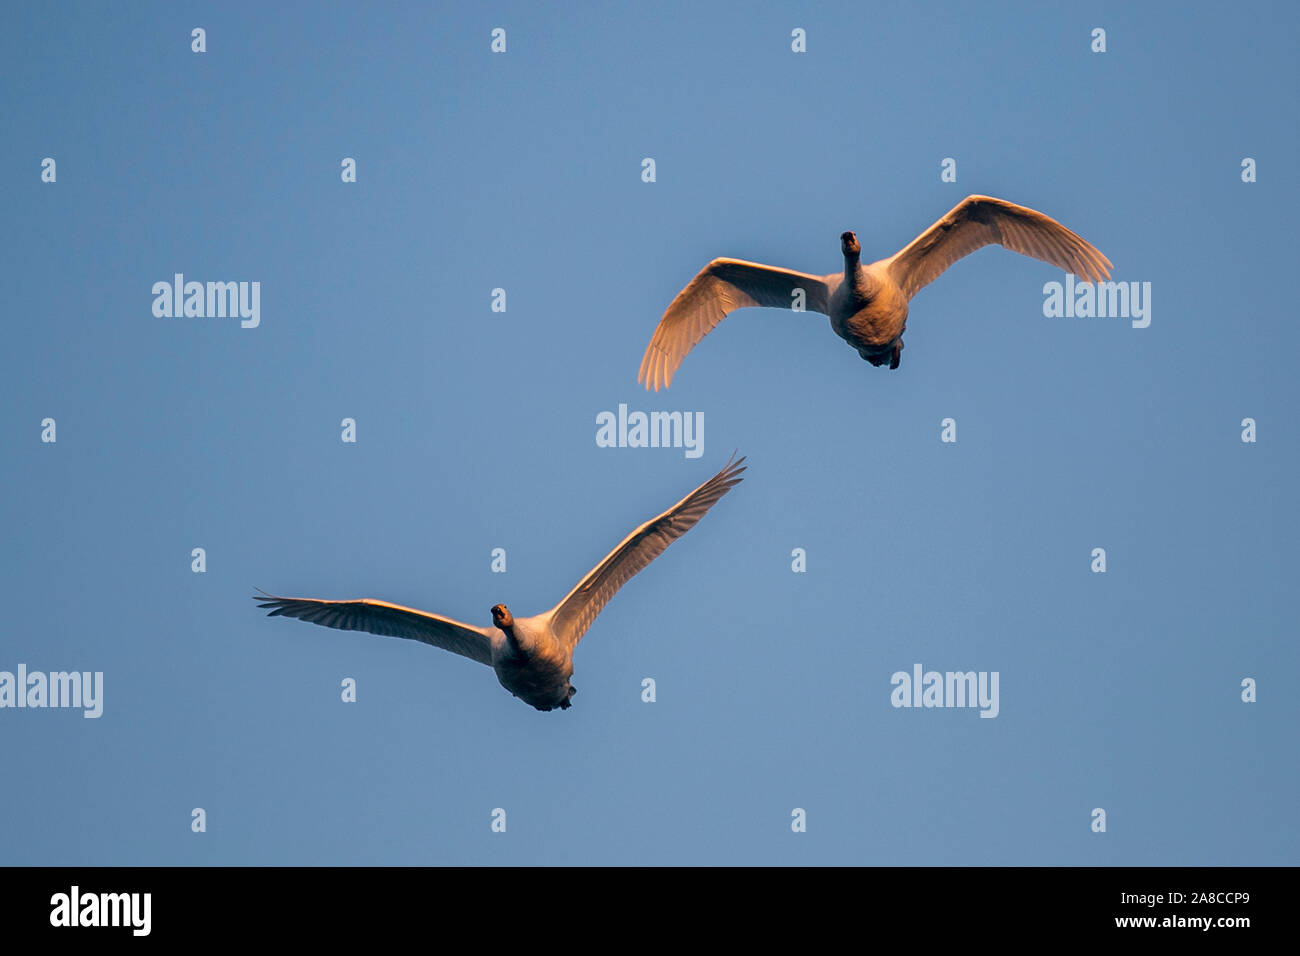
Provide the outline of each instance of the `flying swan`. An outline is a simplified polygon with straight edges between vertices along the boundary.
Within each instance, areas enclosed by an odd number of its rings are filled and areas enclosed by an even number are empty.
[[[492,667],[500,683],[512,694],[539,710],[568,709],[575,689],[570,682],[574,649],[593,621],[619,588],[695,525],[740,479],[744,459],[733,459],[723,469],[668,510],[633,530],[552,609],[534,617],[514,618],[504,603],[491,607],[493,628],[479,627],[399,605],[372,599],[338,601],[280,597],[264,593],[253,598],[273,616],[286,616],[321,625],[416,640],[451,651]]]
[[[988,196],[970,195],[894,256],[863,267],[860,261],[861,246],[853,231],[841,234],[841,247],[845,262],[843,273],[818,276],[732,258],[713,259],[674,299],[659,322],[644,355],[637,378],[649,389],[669,386],[685,355],[732,311],[748,307],[790,308],[797,302],[796,290],[803,290],[803,309],[829,315],[832,329],[873,365],[898,369],[910,299],[957,260],[986,245],[995,243],[1070,271],[1086,283],[1109,277],[1111,262],[1092,245],[1056,221],[1032,209]]]

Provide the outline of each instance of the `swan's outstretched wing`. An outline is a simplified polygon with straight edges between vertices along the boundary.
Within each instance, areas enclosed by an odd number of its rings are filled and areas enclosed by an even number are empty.
[[[670,386],[675,372],[688,352],[730,313],[741,308],[765,306],[790,309],[796,301],[794,290],[804,289],[803,309],[827,314],[831,290],[827,280],[834,280],[835,276],[816,276],[737,259],[719,258],[709,263],[674,299],[662,317],[647,347],[638,375],[638,382],[644,382],[647,390]]]
[[[891,276],[909,298],[937,277],[955,261],[988,244],[999,244],[1013,251],[1045,261],[1074,274],[1083,281],[1094,281],[1110,277],[1111,262],[1092,245],[1058,222],[1032,209],[987,196],[973,195],[965,199],[886,263]]]
[[[575,587],[550,613],[551,625],[555,635],[570,648],[576,645],[595,618],[621,586],[663,552],[671,543],[691,529],[718,500],[742,480],[738,475],[745,470],[742,459],[729,463],[718,473],[665,512],[636,528]]]
[[[268,616],[286,616],[321,625],[346,630],[358,630],[380,635],[417,640],[492,666],[490,630],[469,625],[447,618],[386,602],[370,599],[339,601],[281,597],[265,594],[253,596],[261,608],[271,609]]]

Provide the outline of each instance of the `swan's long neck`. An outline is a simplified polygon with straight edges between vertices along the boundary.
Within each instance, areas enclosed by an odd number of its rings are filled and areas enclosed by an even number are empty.
[[[862,266],[860,260],[860,252],[856,253],[845,253],[845,267],[844,271],[846,287],[850,290],[854,298],[858,300],[870,298],[873,290],[866,271]]]
[[[513,653],[520,655],[524,653],[522,646],[516,633],[516,623],[512,622],[510,625],[500,628],[506,636],[508,646]]]

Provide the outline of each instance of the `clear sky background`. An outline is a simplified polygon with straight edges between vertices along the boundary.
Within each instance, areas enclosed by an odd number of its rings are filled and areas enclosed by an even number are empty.
[[[1298,864],[1296,389],[1297,8],[1276,4],[746,4],[646,5],[254,4],[8,5],[3,15],[6,346],[0,361],[5,473],[0,669],[104,671],[104,712],[0,710],[4,864]],[[892,254],[970,192],[1039,208],[1099,246],[1121,280],[1152,283],[1152,321],[1044,318],[1042,284],[1064,277],[1050,265],[990,247],[958,263],[913,300],[901,370],[872,369],[816,315],[764,310],[734,314],[687,357],[671,390],[647,394],[635,381],[642,353],[667,303],[712,256],[733,256],[820,273],[841,269],[838,234],[856,229],[867,261]],[[487,625],[494,602],[526,615],[548,609],[626,533],[717,471],[735,448],[750,458],[746,480],[614,599],[578,647],[573,709],[542,714],[511,697],[486,667],[418,643],[265,618],[251,590],[327,598],[378,597]],[[1000,672],[1000,713],[890,707],[891,674],[913,667]],[[596,447],[596,415],[618,408],[704,412],[704,452]],[[152,283],[187,278],[261,282],[261,321],[153,317]],[[507,53],[489,52],[491,28],[507,29]],[[358,183],[340,182],[342,158],[357,159]],[[944,417],[958,421],[957,444],[939,442]],[[43,418],[57,419],[57,444],[39,441]],[[1092,28],[1107,29],[1107,53],[1090,52]],[[940,182],[942,158],[957,159],[957,183]],[[1092,548],[1107,549],[1107,573],[1090,572]],[[1241,182],[1242,158],[1257,159],[1258,183]],[[207,29],[207,53],[190,52],[193,27]],[[1258,703],[1240,701],[1244,677],[1258,680]],[[1242,418],[1258,421],[1258,443],[1241,442]],[[57,160],[57,184],[39,181],[44,157]],[[357,420],[357,443],[340,442],[342,418]],[[357,679],[358,702],[340,702],[343,678]],[[642,678],[657,680],[658,702],[641,702]],[[191,833],[192,808],[205,808],[208,832]],[[792,548],[807,550],[807,573],[791,572]],[[191,572],[193,547],[206,548],[207,573]],[[657,183],[641,182],[642,158],[656,159]],[[790,51],[793,28],[807,30],[807,53]],[[494,287],[507,289],[507,312],[490,311]],[[507,573],[489,569],[495,547],[507,549]],[[793,808],[807,810],[807,833],[791,832]],[[495,807],[507,810],[507,833],[490,832]]]

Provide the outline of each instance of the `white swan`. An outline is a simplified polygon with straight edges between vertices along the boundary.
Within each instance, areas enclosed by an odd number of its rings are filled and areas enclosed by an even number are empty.
[[[503,603],[491,608],[494,628],[483,628],[391,603],[370,599],[339,601],[280,597],[263,593],[253,598],[273,616],[287,616],[326,626],[418,640],[492,666],[502,686],[538,710],[567,709],[575,690],[571,683],[573,650],[598,614],[620,587],[696,524],[717,501],[739,482],[745,458],[733,459],[723,469],[668,510],[635,529],[574,587],[554,608],[538,616],[516,619]]]
[[[995,243],[1070,271],[1086,282],[1109,277],[1111,264],[1096,248],[1056,221],[1032,209],[987,196],[970,195],[894,256],[865,266],[860,263],[860,245],[854,232],[843,232],[840,240],[845,261],[844,272],[818,276],[736,259],[715,258],[675,297],[660,321],[645,352],[637,379],[649,388],[668,387],[686,354],[730,313],[740,308],[760,306],[791,309],[798,289],[804,290],[804,309],[829,315],[832,329],[875,367],[888,361],[892,370],[898,368],[910,298],[957,260],[986,245]]]

